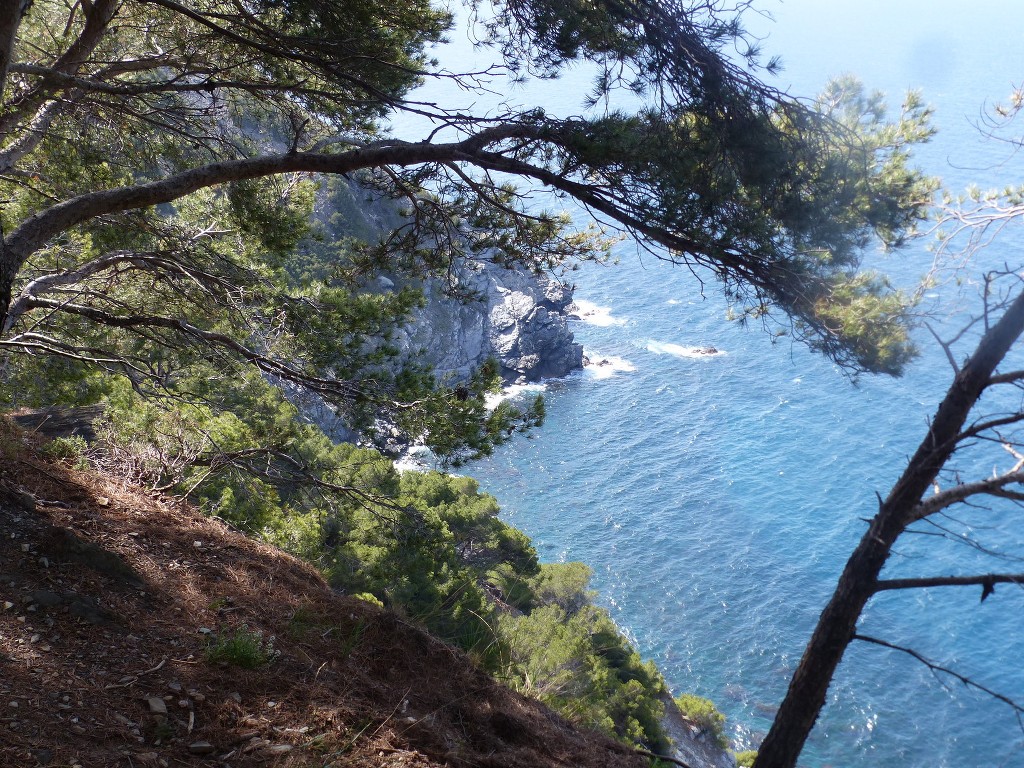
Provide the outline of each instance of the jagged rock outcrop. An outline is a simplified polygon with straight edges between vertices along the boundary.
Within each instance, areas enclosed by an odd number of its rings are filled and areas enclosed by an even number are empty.
[[[582,346],[575,342],[567,322],[567,309],[572,301],[572,288],[556,279],[522,272],[484,261],[472,261],[461,266],[456,274],[458,292],[470,297],[461,299],[448,295],[439,281],[428,281],[424,286],[427,304],[398,335],[396,343],[407,357],[429,363],[441,378],[467,379],[472,370],[491,356],[498,360],[505,383],[522,383],[563,376],[583,366]]]
[[[498,358],[505,383],[520,383],[564,376],[583,365],[582,347],[575,343],[567,323],[573,288],[556,279],[505,266],[485,259],[463,261],[446,278],[431,277],[413,285],[423,291],[427,303],[394,339],[406,359],[427,363],[440,378],[467,379],[472,370],[491,357]],[[319,198],[317,216],[333,238],[348,237],[369,241],[402,225],[405,220],[397,204],[356,183],[334,180]],[[385,291],[396,288],[397,275],[381,275],[370,281],[368,290]],[[401,288],[409,285],[408,279],[402,279]]]
[[[710,735],[701,731],[685,718],[669,694],[665,694],[662,701],[665,707],[665,715],[662,721],[662,725],[672,742],[674,756],[693,768],[736,768],[736,758],[727,750],[718,745]]]

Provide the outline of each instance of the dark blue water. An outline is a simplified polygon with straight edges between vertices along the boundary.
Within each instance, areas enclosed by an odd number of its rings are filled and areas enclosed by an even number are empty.
[[[754,745],[767,729],[819,611],[876,505],[875,493],[885,494],[925,432],[926,422],[951,380],[950,366],[926,334],[919,337],[924,353],[903,379],[864,377],[858,383],[800,346],[731,324],[713,283],[703,287],[689,272],[638,255],[625,243],[617,266],[588,268],[574,276],[578,297],[611,311],[602,325],[579,323],[576,332],[591,357],[612,363],[546,387],[548,422],[534,438],[519,440],[469,470],[500,500],[506,518],[531,536],[544,560],[581,560],[593,566],[599,598],[647,657],[655,659],[676,692],[692,691],[711,697],[727,715],[738,746]],[[1021,163],[1006,144],[984,140],[975,126],[985,104],[1001,100],[1024,78],[1024,56],[1019,45],[1024,9],[1018,2],[989,2],[974,10],[948,2],[790,2],[765,5],[777,20],[757,27],[770,35],[765,48],[783,54],[788,65],[779,82],[799,94],[815,94],[829,75],[850,72],[891,95],[916,86],[936,109],[940,135],[918,157],[955,192],[973,181],[983,187],[1022,182]],[[1024,736],[1011,710],[989,698],[937,677],[905,655],[855,643],[843,663],[804,759],[806,766],[1024,766]],[[868,605],[860,631],[915,649],[1011,696],[1024,700],[1024,592],[1004,586],[983,605],[974,589],[883,594]],[[888,573],[931,575],[969,571],[977,553],[934,536],[917,536],[900,545]],[[984,543],[1010,550],[1023,541],[1020,509],[993,503],[991,511],[967,511],[948,524]],[[514,97],[574,111],[585,84],[570,80],[528,88]],[[934,256],[919,245],[879,264],[907,285],[928,270]],[[952,327],[951,313],[971,308],[972,292],[948,283],[930,295],[938,327]],[[1011,231],[980,258],[987,263],[1022,264],[1019,231]],[[1000,450],[961,459],[966,478],[981,476],[1009,460]],[[722,354],[695,355],[692,348],[709,346]],[[1020,565],[999,563],[994,570],[1020,570]]]

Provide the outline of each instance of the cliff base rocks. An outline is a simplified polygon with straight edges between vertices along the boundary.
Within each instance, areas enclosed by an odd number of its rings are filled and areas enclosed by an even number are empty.
[[[399,336],[396,342],[406,356],[428,362],[439,375],[461,380],[468,378],[472,370],[490,357],[498,358],[505,383],[524,383],[565,376],[583,366],[583,351],[568,327],[568,309],[572,303],[572,287],[549,277],[520,272],[486,261],[472,261],[460,266],[455,277],[457,290],[464,300],[446,294],[439,279],[430,281],[423,286],[428,303]]]

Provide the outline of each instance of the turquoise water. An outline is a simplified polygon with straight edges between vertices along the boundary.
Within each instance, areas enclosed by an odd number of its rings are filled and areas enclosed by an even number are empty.
[[[544,560],[581,560],[593,566],[599,598],[646,656],[656,661],[676,692],[694,691],[714,699],[728,716],[738,746],[754,745],[765,732],[819,611],[877,502],[897,477],[951,378],[950,366],[926,335],[919,338],[925,352],[902,379],[865,377],[856,382],[803,347],[728,323],[715,287],[623,245],[618,266],[589,268],[574,276],[578,297],[609,312],[575,328],[590,357],[611,363],[546,386],[548,422],[532,439],[519,440],[469,470],[501,502],[506,519],[530,534]],[[788,66],[778,82],[798,94],[813,95],[830,75],[854,71],[869,85],[895,94],[916,86],[936,108],[940,135],[919,155],[921,164],[957,191],[973,181],[984,187],[1024,181],[1020,160],[1005,143],[984,140],[975,127],[984,104],[1004,99],[1024,75],[1019,36],[1024,5],[993,1],[971,10],[949,2],[790,2],[766,4],[777,20],[763,23],[769,53],[782,52]],[[855,643],[846,656],[802,763],[808,766],[1024,766],[1024,733],[1009,708],[933,674],[905,655]],[[1024,592],[1003,586],[982,605],[974,589],[886,594],[869,603],[860,631],[915,649],[1011,696],[1024,700]],[[887,573],[933,575],[968,571],[978,554],[935,536],[918,536],[901,543]],[[1012,551],[1022,540],[1019,509],[994,503],[992,512],[972,511],[946,523],[984,543]],[[573,112],[585,84],[569,80],[531,86],[511,98]],[[880,265],[910,283],[930,267],[932,256],[918,247]],[[1021,264],[1020,231],[1011,231],[982,257],[986,263]],[[981,477],[1005,459],[999,451],[960,458],[965,478]],[[956,290],[948,285],[935,290],[936,324],[950,328]],[[988,564],[987,569],[1019,571],[1019,562]],[[692,348],[710,346],[721,354],[695,355]]]
[[[591,358],[617,356],[635,367],[598,379],[590,371],[547,387],[548,421],[536,438],[519,442],[470,470],[501,502],[507,519],[530,534],[544,560],[581,560],[593,566],[600,598],[645,654],[657,662],[676,691],[694,691],[713,698],[729,716],[740,745],[752,745],[767,728],[816,617],[874,505],[874,491],[885,492],[924,431],[925,420],[948,380],[943,360],[922,361],[905,380],[865,379],[856,387],[832,366],[787,343],[770,346],[765,336],[726,324],[712,300],[702,301],[688,280],[666,266],[626,264],[584,278],[578,291],[610,306],[623,324],[578,330]],[[985,699],[941,688],[920,665],[880,649],[853,647],[833,690],[832,699],[807,754],[806,765],[996,765],[1009,756],[1024,764],[1013,714]],[[1018,628],[1023,595],[1009,588],[979,608],[976,593],[907,593],[880,598],[869,606],[862,631],[910,645],[1008,692],[1024,690],[1024,679],[1015,668],[1024,651]],[[943,573],[956,571],[959,549],[930,544],[927,562],[900,555],[894,564],[908,573]],[[724,352],[714,356],[681,356],[688,347],[711,345]]]

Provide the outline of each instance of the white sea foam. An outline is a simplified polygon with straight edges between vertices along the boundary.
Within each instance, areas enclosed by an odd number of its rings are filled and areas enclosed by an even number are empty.
[[[519,397],[525,395],[534,395],[544,392],[547,388],[546,384],[542,383],[531,383],[529,384],[521,384],[511,385],[502,389],[501,393],[489,394],[485,397],[485,405],[488,410],[492,410],[498,406],[501,402]]]
[[[723,356],[727,353],[722,350],[709,346],[688,347],[672,343],[649,340],[647,344],[648,351],[661,355],[666,354],[681,358],[706,358]]]
[[[412,471],[413,472],[426,472],[435,468],[436,462],[433,453],[424,445],[414,444],[403,451],[399,458],[394,461],[393,465],[397,471],[402,472]]]
[[[585,368],[586,373],[596,379],[606,379],[620,373],[636,372],[636,367],[629,361],[617,356],[605,356],[587,351],[588,362]]]
[[[670,305],[677,305],[681,303],[678,299],[670,299],[666,302]]]
[[[620,325],[626,323],[622,318],[614,317],[611,312],[611,308],[598,305],[592,302],[582,299],[575,299],[573,314],[581,320],[589,324],[601,327],[606,327]]]

